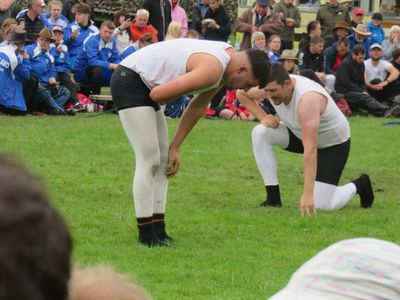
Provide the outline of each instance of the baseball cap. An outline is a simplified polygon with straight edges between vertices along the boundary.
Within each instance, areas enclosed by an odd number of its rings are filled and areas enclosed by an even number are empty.
[[[380,44],[376,43],[374,44],[370,47],[370,51],[371,50],[375,48],[380,48],[378,49],[382,50],[382,46]]]
[[[59,26],[53,26],[52,31],[55,32],[59,32],[64,33],[64,31],[63,27]]]
[[[363,9],[359,7],[355,7],[352,11],[352,14],[355,15],[364,15],[364,13]]]
[[[256,0],[257,3],[262,6],[268,6],[269,4],[269,0]]]
[[[375,13],[372,15],[372,19],[374,19],[382,21],[383,19],[383,17],[381,13]]]

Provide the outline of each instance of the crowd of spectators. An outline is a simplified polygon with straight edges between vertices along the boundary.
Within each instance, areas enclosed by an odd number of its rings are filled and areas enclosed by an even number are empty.
[[[281,56],[283,52],[294,48],[295,29],[301,25],[301,15],[293,0],[283,0],[277,3],[271,0],[255,0],[253,7],[245,11],[232,23],[232,18],[225,9],[222,0],[195,0],[192,7],[192,21],[189,25],[186,11],[180,5],[179,0],[163,1],[145,0],[142,8],[132,15],[126,7],[114,12],[113,21],[105,21],[97,27],[93,19],[93,8],[87,0],[51,0],[47,4],[42,0],[28,0],[26,8],[18,7],[14,0],[9,0],[9,7],[0,7],[0,50],[2,83],[13,82],[15,89],[6,91],[0,98],[0,112],[17,115],[32,114],[72,115],[83,109],[79,101],[79,92],[85,95],[100,94],[102,86],[109,86],[111,74],[122,59],[141,48],[155,42],[178,38],[196,38],[228,42],[233,29],[242,34],[240,51],[252,47],[265,49],[272,63],[285,63]],[[294,54],[296,59],[286,63],[296,72],[313,79],[325,87],[335,100],[347,100],[352,110],[365,109],[373,115],[393,116],[392,110],[398,103],[399,86],[398,57],[400,27],[394,24],[386,37],[382,25],[383,15],[375,12],[369,21],[364,20],[364,11],[359,7],[350,8],[332,0],[319,8],[315,20],[308,23],[306,27],[307,31]],[[213,100],[207,115],[218,116],[218,108],[225,105],[226,98],[236,94],[222,90]],[[352,78],[353,72],[346,72],[346,80],[336,80],[336,73],[345,73],[344,68],[351,65],[361,72],[369,72],[367,76]],[[355,100],[348,94],[356,85],[363,96]],[[364,61],[369,59],[372,52],[377,54],[371,58],[373,63],[364,66]],[[357,56],[361,58],[363,54],[362,64],[353,65]],[[364,52],[353,52],[357,45],[361,45]],[[384,69],[378,76],[373,70]],[[373,106],[364,103],[366,98]],[[348,98],[340,91],[346,91]]]

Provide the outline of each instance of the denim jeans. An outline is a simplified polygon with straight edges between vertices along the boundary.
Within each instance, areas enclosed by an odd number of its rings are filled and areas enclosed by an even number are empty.
[[[63,105],[67,102],[70,96],[70,93],[68,89],[60,85],[54,87],[49,85],[40,84],[38,91],[38,101],[40,106],[47,109],[58,109],[64,111]]]

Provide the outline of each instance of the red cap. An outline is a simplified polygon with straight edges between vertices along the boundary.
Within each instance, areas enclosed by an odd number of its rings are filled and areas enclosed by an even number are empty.
[[[364,15],[364,13],[363,9],[359,7],[355,7],[352,11],[352,14],[355,15]]]

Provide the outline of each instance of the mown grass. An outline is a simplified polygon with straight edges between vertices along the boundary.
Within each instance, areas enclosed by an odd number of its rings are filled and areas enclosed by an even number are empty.
[[[264,188],[253,158],[250,133],[255,124],[251,122],[201,120],[181,149],[182,166],[179,175],[170,181],[167,214],[168,231],[175,239],[175,247],[160,249],[149,249],[138,245],[131,191],[134,163],[132,151],[116,115],[110,114],[94,117],[79,113],[76,117],[0,117],[1,150],[16,154],[45,179],[54,203],[68,221],[74,240],[73,262],[86,266],[102,263],[112,265],[119,271],[134,275],[138,283],[143,286],[157,299],[266,299],[284,286],[292,273],[308,259],[333,242],[352,237],[376,237],[400,243],[400,198],[399,149],[400,127],[385,127],[383,118],[351,117],[352,143],[350,157],[341,182],[346,183],[365,171],[371,175],[376,195],[376,202],[371,210],[360,209],[358,197],[352,200],[346,208],[335,212],[319,212],[314,218],[300,217],[297,212],[299,196],[302,190],[302,157],[278,150],[279,174],[284,207],[280,209],[261,208],[257,205],[264,199]],[[171,137],[175,130],[178,120],[167,120]]]

